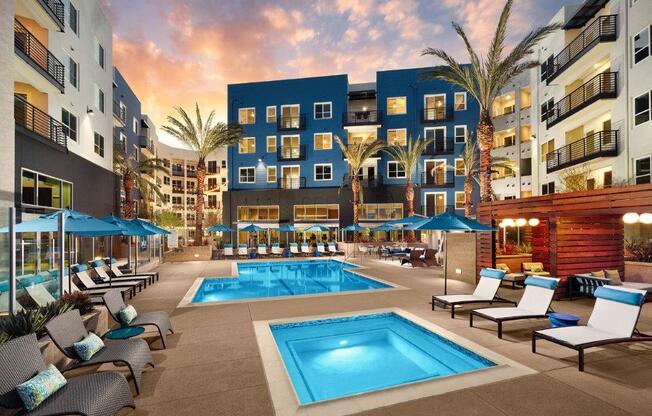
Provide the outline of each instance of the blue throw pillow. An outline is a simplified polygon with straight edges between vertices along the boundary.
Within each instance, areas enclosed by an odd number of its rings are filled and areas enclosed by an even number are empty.
[[[136,310],[132,305],[128,305],[119,312],[120,320],[126,324],[132,323],[131,322],[137,317],[137,313]]]
[[[89,333],[89,335],[82,340],[73,344],[73,347],[78,355],[82,361],[87,361],[91,359],[95,354],[101,350],[104,346],[102,339],[93,333]]]
[[[45,369],[29,380],[17,386],[16,390],[27,411],[31,411],[38,407],[43,402],[54,393],[67,384],[66,379],[54,365],[50,364]]]

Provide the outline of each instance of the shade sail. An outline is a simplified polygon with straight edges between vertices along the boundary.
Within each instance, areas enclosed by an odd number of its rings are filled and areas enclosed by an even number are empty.
[[[316,224],[306,228],[305,231],[314,232],[325,232],[329,231],[329,228],[323,225]]]
[[[240,229],[240,231],[251,232],[262,232],[266,231],[266,229],[261,227],[254,224],[250,224]]]
[[[465,232],[487,232],[494,231],[494,228],[475,220],[447,212],[446,212],[439,215],[425,219],[420,222],[405,227],[405,229],[414,230],[452,231]]]
[[[33,220],[22,222],[16,225],[15,230],[18,233],[35,232],[58,232],[58,216],[63,212],[65,220],[64,225],[64,231],[71,234],[83,236],[88,236],[121,235],[122,229],[114,225],[77,211],[71,210],[62,210],[47,214]],[[8,232],[8,227],[3,227],[0,232]]]
[[[295,231],[295,227],[293,225],[289,224],[281,224],[279,228],[279,232],[293,232]]]
[[[348,226],[344,228],[343,227],[343,231],[368,231],[368,228],[366,227],[361,226],[357,224],[352,224]]]
[[[207,228],[207,231],[212,232],[233,232],[234,230],[230,228],[225,225],[221,224],[217,224]]]

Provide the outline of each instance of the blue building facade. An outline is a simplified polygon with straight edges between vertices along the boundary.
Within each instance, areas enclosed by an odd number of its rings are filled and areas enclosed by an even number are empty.
[[[459,159],[468,133],[474,141],[479,111],[478,103],[456,86],[437,80],[422,80],[419,75],[428,68],[378,71],[375,82],[360,84],[349,84],[347,75],[341,75],[228,85],[228,122],[242,124],[244,131],[240,145],[228,148],[229,191],[224,194],[224,221],[237,228],[253,222],[272,229],[282,223],[292,223],[300,229],[316,223],[327,225],[333,234],[322,238],[336,238],[338,229],[352,222],[351,193],[347,162],[335,140],[337,136],[346,144],[359,141],[380,139],[390,144],[404,145],[409,138],[422,137],[435,140],[426,150],[412,180],[416,187],[415,209],[417,213],[433,215],[449,210],[463,210],[463,168]],[[381,152],[369,159],[358,174],[363,185],[363,204],[360,211],[360,223],[372,226],[407,214],[405,205],[404,190],[407,179],[401,166],[385,153]],[[239,233],[239,240],[248,238],[246,233]],[[272,240],[279,238],[272,234]]]

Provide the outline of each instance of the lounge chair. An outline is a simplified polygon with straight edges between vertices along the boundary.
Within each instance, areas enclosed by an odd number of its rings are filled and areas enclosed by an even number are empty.
[[[126,307],[121,294],[118,290],[113,290],[106,293],[102,298],[112,319],[118,323],[123,327],[155,326],[158,330],[163,348],[166,348],[166,342],[167,332],[174,333],[169,316],[166,312],[160,311],[138,313],[135,319],[128,324],[123,323],[119,317],[120,311]]]
[[[280,246],[278,243],[273,243],[271,247],[271,255],[278,256],[282,256],[284,251]]]
[[[472,328],[474,316],[476,316],[496,322],[498,327],[498,338],[502,338],[502,333],[503,323],[507,321],[530,319],[546,319],[559,279],[555,278],[536,276],[530,276],[525,281],[526,287],[521,299],[516,307],[487,308],[472,310],[469,317],[469,323]]]
[[[324,244],[322,243],[318,243],[317,246],[317,252],[321,255],[331,255],[333,254],[328,251],[327,251]]]
[[[119,277],[111,277],[104,268],[105,263],[101,260],[94,260],[89,263],[92,268],[103,283],[118,282],[142,282],[143,288],[147,288],[147,284],[152,284],[154,281],[154,275],[144,276],[146,275],[141,276]]]
[[[640,333],[636,327],[647,292],[643,290],[638,290],[621,287],[606,286],[597,288],[594,293],[596,300],[593,310],[586,325],[555,328],[534,331],[532,335],[532,352],[536,354],[536,342],[538,338],[544,339],[552,342],[578,351],[578,371],[584,371],[584,349],[618,343],[648,341],[652,341],[652,336]]]
[[[426,249],[425,252],[423,260],[426,264],[429,267],[438,265],[437,254],[437,250],[431,249]]]
[[[138,282],[129,283],[125,282],[119,283],[103,283],[99,284],[94,281],[87,272],[88,268],[84,265],[72,265],[72,270],[85,288],[90,290],[95,289],[129,288],[131,291],[130,296],[133,297],[136,293],[136,289],[142,290],[142,283]]]
[[[455,318],[455,310],[458,306],[477,303],[508,303],[516,305],[516,302],[501,298],[496,294],[505,275],[504,271],[488,268],[483,268],[480,272],[480,279],[473,294],[443,295],[438,295],[432,296],[431,304],[433,312],[437,304],[438,305],[451,308],[451,318]]]
[[[546,277],[550,276],[550,273],[544,270],[544,265],[540,262],[525,262],[521,265],[523,272],[526,276],[541,276]]]
[[[56,302],[56,299],[52,295],[47,289],[44,284],[40,283],[35,285],[26,286],[25,289],[29,295],[34,301],[38,306],[45,306],[50,303]]]
[[[290,243],[290,253],[293,255],[299,255],[301,254],[297,243]]]
[[[267,246],[264,244],[259,244],[257,248],[257,256],[264,257],[269,255],[268,251],[267,250]]]
[[[249,256],[249,252],[246,244],[239,244],[238,247],[238,257],[243,257],[248,258]]]
[[[344,251],[340,250],[337,249],[337,246],[335,242],[329,242],[328,245],[328,250],[334,255],[343,255],[344,253]]]
[[[234,257],[233,245],[231,244],[224,244],[223,255],[225,257]]]
[[[413,250],[409,252],[409,256],[410,257],[401,259],[401,265],[407,264],[409,263],[413,268],[416,267],[426,267],[427,265],[423,259],[422,258],[423,251],[421,250]]]
[[[64,386],[49,397],[31,412],[27,412],[16,390],[17,386],[27,381],[46,368],[35,334],[30,334],[8,341],[0,346],[0,407],[7,409],[18,409],[18,414],[41,415],[60,415],[69,414],[74,415],[101,416],[117,414],[122,408],[129,407],[135,410],[135,404],[127,381],[124,376],[116,372],[103,372],[69,378]]]
[[[524,281],[526,277],[525,273],[513,273],[507,264],[501,263],[497,263],[495,267],[496,269],[505,271],[505,276],[502,283],[512,284],[512,289],[516,289],[516,285],[518,284],[522,286]]]
[[[301,254],[302,254],[305,256],[309,256],[312,254],[311,249],[308,243],[301,243],[301,247],[300,245],[301,250]]]
[[[146,365],[155,366],[148,344],[145,340],[137,338],[115,341],[107,344],[87,361],[80,360],[72,344],[85,338],[88,334],[78,310],[74,309],[52,318],[45,326],[46,331],[57,347],[65,356],[72,360],[62,371],[66,372],[77,368],[108,363],[123,364],[127,366],[133,378],[137,394],[140,394],[140,381],[143,370]]]
[[[103,304],[103,299],[100,297],[110,290],[115,290],[119,291],[122,297],[124,298],[125,293],[130,293],[131,289],[127,288],[115,289],[88,289],[82,290],[73,282],[68,282],[68,276],[66,275],[63,281],[64,288],[63,289],[64,293],[71,292],[80,292],[88,294],[90,297],[91,303],[96,304]]]
[[[152,283],[159,280],[159,272],[149,272],[127,273],[123,273],[119,268],[116,259],[112,258],[113,259],[105,259],[105,263],[110,263],[110,269],[114,276],[119,278],[123,277],[127,278],[131,277],[135,277],[152,276]]]

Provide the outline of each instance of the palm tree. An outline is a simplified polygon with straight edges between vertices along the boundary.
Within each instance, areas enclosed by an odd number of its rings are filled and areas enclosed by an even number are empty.
[[[353,211],[353,223],[358,225],[359,217],[359,205],[363,200],[359,172],[363,166],[366,160],[386,147],[385,143],[379,140],[369,138],[366,140],[359,141],[345,145],[337,135],[335,139],[348,163],[348,173],[351,183]],[[355,233],[355,240],[357,240],[357,232]]]
[[[405,196],[407,207],[407,217],[414,215],[414,188],[413,177],[426,147],[435,140],[433,139],[424,140],[419,137],[415,139],[409,137],[405,146],[394,144],[383,150],[387,153],[397,162],[401,165],[405,172],[406,177]],[[410,230],[408,233],[408,238],[414,238],[414,231]]]
[[[561,25],[554,24],[537,28],[528,33],[512,50],[508,55],[503,57],[507,33],[507,25],[513,1],[507,0],[499,20],[497,28],[487,54],[486,58],[480,58],[471,45],[462,27],[456,23],[452,24],[453,28],[462,39],[466,47],[470,60],[470,65],[461,65],[443,49],[426,48],[421,55],[432,55],[443,60],[446,65],[437,67],[421,75],[421,79],[440,79],[461,87],[478,101],[480,108],[480,115],[477,127],[477,139],[479,143],[480,155],[480,182],[481,202],[487,202],[492,200],[491,177],[491,152],[493,144],[494,127],[491,118],[491,109],[494,101],[500,90],[506,86],[510,79],[531,68],[538,66],[539,62],[530,58],[537,43],[553,32],[559,29]]]
[[[238,143],[242,135],[242,127],[237,124],[228,124],[214,121],[215,112],[211,111],[207,119],[203,122],[198,104],[195,105],[196,118],[194,123],[182,107],[174,107],[180,117],[167,116],[168,125],[163,125],[162,130],[174,137],[196,152],[197,158],[197,192],[195,206],[195,246],[202,245],[203,227],[204,183],[206,172],[206,158],[214,151],[220,148]]]
[[[125,201],[123,209],[123,214],[124,218],[132,218],[134,214],[133,209],[133,199],[132,194],[134,188],[138,189],[145,206],[149,206],[149,202],[150,192],[156,193],[163,200],[163,195],[159,187],[155,182],[153,177],[155,172],[161,172],[169,175],[168,169],[163,166],[163,160],[156,158],[150,158],[138,161],[133,154],[127,154],[121,146],[115,145],[113,153],[113,164],[115,173],[119,175],[122,179],[122,185],[125,195]]]

